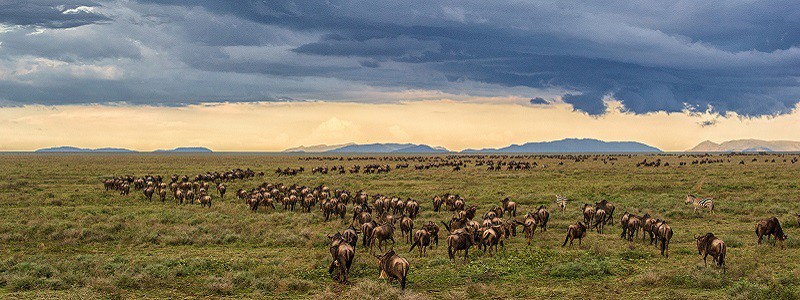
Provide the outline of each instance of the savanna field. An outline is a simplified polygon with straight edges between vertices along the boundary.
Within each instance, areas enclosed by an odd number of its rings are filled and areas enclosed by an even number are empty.
[[[468,165],[458,172],[446,167],[417,170],[412,166],[423,162],[409,161],[410,168],[394,169],[400,161],[383,161],[379,155],[367,160],[305,160],[309,156],[253,154],[178,154],[74,155],[1,154],[0,167],[0,298],[240,298],[351,299],[445,299],[484,298],[571,299],[651,298],[674,299],[792,299],[800,297],[800,230],[797,217],[800,211],[800,163],[791,163],[795,155],[748,155],[693,157],[684,155],[589,157],[583,160],[536,157],[455,156],[449,159],[461,160]],[[466,204],[478,206],[476,220],[507,196],[519,205],[517,219],[542,204],[550,211],[549,231],[537,230],[529,247],[520,230],[493,256],[471,247],[468,261],[464,261],[462,251],[454,262],[448,259],[445,227],[439,234],[440,243],[421,258],[396,231],[394,249],[411,263],[406,290],[379,278],[378,261],[358,243],[348,285],[335,282],[327,272],[331,259],[326,236],[346,229],[352,219],[352,203],[344,220],[337,218],[325,222],[318,206],[309,213],[261,207],[254,213],[235,195],[238,189],[250,190],[263,182],[319,186],[418,200],[421,206],[415,229],[430,221],[449,221],[451,211],[432,212],[431,197],[450,192],[466,198]],[[148,202],[140,190],[132,190],[127,197],[104,189],[102,180],[115,176],[163,175],[168,183],[172,174],[193,176],[211,171],[226,171],[236,168],[249,169],[266,175],[228,182],[225,200],[212,188],[212,208],[176,204],[170,193],[163,204],[156,195]],[[668,259],[660,255],[658,249],[638,239],[631,243],[620,238],[619,219],[625,211],[639,215],[647,213],[668,221],[674,231]],[[588,231],[580,246],[561,248],[568,226],[582,219],[582,205],[605,199],[615,204],[614,222],[607,225],[604,234]],[[726,271],[713,267],[711,256],[705,269],[693,236],[712,232],[727,243]],[[772,216],[778,217],[788,238],[782,245],[756,244],[755,223]],[[388,164],[393,170],[380,174],[348,173],[311,174],[312,167]],[[474,164],[478,159],[535,162],[539,165],[529,170],[490,171]],[[688,193],[715,198],[715,213],[697,211],[684,202]],[[303,167],[306,171],[294,176],[277,176],[275,168]],[[555,203],[557,193],[571,200],[563,213]],[[661,160],[661,166],[635,166],[644,160]],[[691,164],[702,159],[721,160],[710,164]]]

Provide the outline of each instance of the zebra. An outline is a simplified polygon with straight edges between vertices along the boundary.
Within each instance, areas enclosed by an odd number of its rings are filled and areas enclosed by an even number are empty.
[[[709,209],[712,214],[713,214],[714,210],[714,202],[713,198],[703,198],[695,197],[694,195],[690,194],[688,195],[687,195],[685,203],[688,204],[692,204],[694,207],[694,211],[696,212],[698,208],[702,208]]]
[[[565,197],[557,194],[556,197],[556,203],[559,207],[562,213],[564,211],[567,205],[568,201],[569,200]]]

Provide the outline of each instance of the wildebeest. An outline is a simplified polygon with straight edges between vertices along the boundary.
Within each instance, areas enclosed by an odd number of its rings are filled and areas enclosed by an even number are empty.
[[[711,255],[713,259],[716,263],[718,267],[723,267],[723,271],[725,271],[725,263],[724,261],[726,253],[726,246],[724,242],[720,239],[716,237],[713,233],[708,233],[701,236],[695,236],[696,241],[698,250],[698,254],[703,256],[704,262],[704,266],[707,267],[707,256]]]
[[[417,247],[419,248],[420,256],[421,258],[427,250],[430,245],[431,239],[431,234],[425,228],[423,225],[423,229],[418,230],[414,232],[413,239],[414,240],[410,249],[409,252],[413,251],[414,248]]]
[[[393,249],[395,242],[393,236],[395,228],[393,223],[387,222],[373,229],[371,233],[370,251],[372,254],[372,250],[375,243],[377,241],[379,250],[383,251],[382,245],[384,241],[391,240]]]
[[[509,199],[508,197],[507,197],[500,201],[502,203],[502,207],[504,212],[508,212],[510,213],[512,217],[516,217],[517,204]],[[501,218],[504,215],[500,214]]]
[[[639,236],[638,235],[639,230],[641,227],[641,219],[638,217],[634,215],[629,215],[628,218],[628,222],[626,228],[628,235],[628,241],[633,241],[634,238]]]
[[[573,247],[573,243],[574,239],[579,239],[579,245],[581,245],[582,239],[586,234],[587,227],[584,223],[579,221],[577,224],[571,225],[568,228],[567,234],[564,242],[562,245],[562,247],[566,246],[567,242],[569,242],[571,247]]]
[[[444,202],[442,198],[439,196],[437,195],[433,197],[432,201],[433,207],[433,211],[435,212],[439,212],[441,207]]]
[[[152,201],[152,198],[155,192],[155,191],[154,187],[148,187],[144,189],[143,192],[145,196],[148,200],[148,201]]]
[[[379,261],[380,278],[388,278],[390,286],[395,278],[400,281],[401,289],[405,289],[408,274],[410,267],[409,261],[397,255],[394,250],[389,250],[388,252],[382,255],[376,255]]]
[[[345,283],[348,281],[349,271],[353,261],[355,253],[354,248],[343,239],[340,233],[337,232],[334,236],[328,236],[330,243],[329,249],[333,259],[328,270],[329,274],[333,274],[334,269],[338,272],[334,275],[334,279],[341,283]]]
[[[537,222],[537,226],[541,227],[543,231],[547,231],[547,226],[549,219],[550,214],[549,213],[544,205],[541,205],[537,210],[534,216],[536,217]]]
[[[212,203],[212,197],[209,195],[202,195],[201,197],[200,195],[199,201],[202,207],[206,207],[206,206],[210,208]]]
[[[167,190],[163,188],[161,189],[159,189],[158,192],[161,202],[165,202],[166,198],[166,196]]]
[[[352,223],[342,234],[342,239],[350,245],[355,249],[357,244],[358,238],[358,234],[357,230]]]
[[[584,204],[583,208],[583,212],[584,222],[587,226],[591,227],[592,222],[594,218],[596,211],[595,207],[591,206],[588,204]]]
[[[762,240],[762,237],[766,235],[769,242],[771,236],[774,236],[776,242],[780,241],[781,242],[787,238],[783,231],[781,226],[777,218],[773,216],[767,219],[761,221],[756,224],[755,228],[755,232],[758,238],[758,244],[761,244]]]
[[[602,209],[606,211],[606,216],[604,220],[603,219],[604,223],[607,223],[608,221],[613,222],[613,216],[615,209],[615,205],[608,201],[604,199],[599,202],[595,203],[595,207],[598,209]]]
[[[429,232],[434,243],[438,248],[438,234],[440,230],[440,228],[434,222],[430,221],[427,223],[429,224],[423,225],[423,229],[425,229]]]
[[[221,184],[217,185],[217,189],[220,194],[220,198],[223,199],[226,191],[226,186],[224,184],[220,183]]]
[[[606,217],[606,212],[603,208],[598,208],[595,213],[595,223],[594,227],[598,233],[602,234],[605,223]]]
[[[372,239],[372,232],[378,225],[374,220],[370,220],[370,221],[364,223],[363,222],[361,226],[362,236],[362,244],[365,248],[371,245]]]
[[[533,212],[528,212],[524,217],[524,222],[514,221],[523,226],[523,231],[528,245],[530,245],[537,226],[536,216]]]
[[[465,251],[464,261],[468,259],[468,252],[470,247],[476,244],[474,234],[470,230],[472,229],[459,229],[450,233],[447,238],[448,248],[448,253],[450,260],[454,260],[455,256],[458,251]]]
[[[622,232],[620,237],[624,239],[626,238],[627,228],[628,223],[630,215],[626,210],[622,216],[620,220],[621,220],[620,224],[622,229]]]
[[[409,243],[413,242],[412,241],[412,235],[414,226],[413,221],[411,218],[405,215],[401,215],[400,221],[401,237],[403,237],[405,242],[406,241]]]
[[[504,243],[503,241],[506,235],[502,227],[503,226],[496,225],[484,230],[482,234],[481,233],[480,245],[483,249],[484,255],[488,251],[489,254],[492,255],[492,249],[494,246],[494,251],[496,254],[498,245],[504,247]]]
[[[660,251],[661,249],[661,255],[664,255],[667,259],[669,256],[668,248],[671,239],[673,235],[673,232],[670,226],[665,222],[667,221],[662,221],[656,230],[657,242],[656,241],[657,247],[660,240],[661,244]]]

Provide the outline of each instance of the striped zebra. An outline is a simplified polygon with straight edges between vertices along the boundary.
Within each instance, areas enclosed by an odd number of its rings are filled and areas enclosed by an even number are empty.
[[[556,195],[556,203],[559,207],[562,212],[564,211],[567,205],[568,201],[569,200],[565,197],[560,195]]]
[[[694,211],[696,212],[698,208],[702,208],[707,209],[712,213],[714,212],[714,202],[713,198],[700,198],[695,196],[691,194],[687,195],[685,203],[688,204],[692,204],[694,207]]]

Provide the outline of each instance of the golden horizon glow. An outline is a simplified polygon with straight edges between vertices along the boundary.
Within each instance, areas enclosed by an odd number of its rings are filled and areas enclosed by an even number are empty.
[[[56,146],[72,146],[89,148],[114,147],[143,151],[189,146],[202,146],[218,151],[279,151],[303,145],[358,143],[413,143],[441,146],[453,151],[466,149],[493,148],[529,142],[548,141],[566,138],[593,138],[608,141],[637,141],[668,151],[684,151],[705,140],[719,142],[737,139],[800,140],[800,114],[796,108],[791,114],[769,117],[743,118],[732,114],[726,117],[708,113],[652,113],[640,115],[624,112],[616,101],[609,101],[608,113],[596,117],[574,111],[570,105],[561,103],[549,105],[526,105],[503,100],[492,103],[455,101],[442,99],[385,104],[328,102],[248,103],[223,103],[177,107],[93,105],[29,106],[0,108],[0,132],[3,136],[0,151],[27,151]],[[715,121],[711,126],[700,126],[704,121]]]

